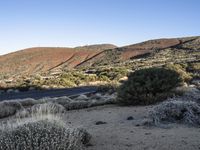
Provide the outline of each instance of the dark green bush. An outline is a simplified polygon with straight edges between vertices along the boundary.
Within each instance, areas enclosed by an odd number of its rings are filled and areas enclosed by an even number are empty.
[[[134,72],[129,75],[128,80],[121,85],[118,91],[118,101],[123,104],[128,105],[146,105],[155,103],[162,100],[166,98],[171,94],[171,90],[177,86],[182,82],[180,75],[176,72],[172,70],[163,68],[151,68],[147,69],[142,69]]]

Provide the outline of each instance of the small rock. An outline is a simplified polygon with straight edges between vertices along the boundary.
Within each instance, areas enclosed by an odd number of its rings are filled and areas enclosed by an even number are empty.
[[[160,137],[164,138],[166,136],[163,135]]]
[[[131,116],[130,116],[126,119],[129,120],[133,120],[135,119]]]
[[[107,123],[102,121],[98,121],[95,123],[96,125],[107,124]]]

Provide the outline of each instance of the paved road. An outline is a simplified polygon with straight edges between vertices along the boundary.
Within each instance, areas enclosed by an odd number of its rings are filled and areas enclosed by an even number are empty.
[[[45,97],[49,97],[53,98],[54,97],[69,96],[81,94],[86,93],[91,93],[96,91],[98,89],[95,87],[79,87],[75,88],[61,89],[46,90],[40,91],[32,91],[16,93],[10,93],[0,94],[0,101],[4,100],[19,99],[30,98],[39,99]]]

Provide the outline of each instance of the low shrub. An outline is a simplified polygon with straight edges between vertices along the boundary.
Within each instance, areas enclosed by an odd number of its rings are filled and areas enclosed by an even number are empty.
[[[128,76],[128,80],[123,83],[120,87],[118,91],[118,102],[119,102],[126,105],[146,105],[158,102],[166,98],[172,94],[171,90],[180,84],[182,81],[179,74],[176,72],[172,70],[164,68],[149,68],[147,69],[143,69],[136,71],[132,73]]]
[[[56,103],[45,103],[43,104],[36,104],[29,108],[27,108],[17,112],[16,114],[17,118],[31,117],[35,116],[40,117],[41,115],[41,117],[46,115],[53,114],[51,115],[57,114],[59,115],[65,112],[65,108],[61,105]]]
[[[24,107],[29,107],[34,105],[38,103],[39,103],[39,101],[31,98],[28,98],[24,99],[19,99],[18,102]]]
[[[0,118],[3,118],[8,117],[13,115],[22,108],[21,104],[19,102],[11,101],[2,101],[4,102],[0,102]]]
[[[181,123],[195,126],[199,126],[200,124],[200,107],[196,102],[188,101],[179,101],[175,100],[175,101],[164,102],[155,107],[153,111],[150,114],[150,118],[152,118],[154,124],[158,126],[168,123]]]
[[[31,118],[19,120],[16,122],[12,122],[10,121],[5,124],[0,126],[0,150],[23,150],[21,149],[32,150],[30,149],[39,150],[45,149],[52,150],[80,150],[84,149],[84,145],[88,143],[91,137],[86,130],[77,128],[73,129],[74,128],[69,128],[62,120],[51,117],[50,120],[49,117],[48,117],[44,119],[32,118]]]

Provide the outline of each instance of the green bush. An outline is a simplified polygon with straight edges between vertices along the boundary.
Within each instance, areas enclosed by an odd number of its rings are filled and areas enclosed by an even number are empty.
[[[123,104],[128,105],[145,105],[152,104],[156,102],[160,101],[166,98],[171,94],[171,90],[177,86],[182,82],[180,75],[176,72],[172,70],[163,68],[150,68],[146,69],[142,69],[134,72],[129,75],[128,80],[123,83],[120,87],[118,91],[118,101]]]

